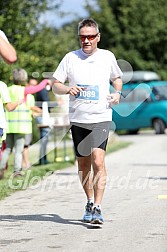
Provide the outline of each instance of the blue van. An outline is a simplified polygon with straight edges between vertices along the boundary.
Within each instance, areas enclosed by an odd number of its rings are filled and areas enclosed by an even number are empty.
[[[112,106],[113,110],[113,120],[116,126],[116,131],[123,130],[127,131],[131,134],[136,134],[142,128],[153,128],[156,134],[164,134],[167,127],[167,81],[161,81],[158,75],[153,72],[137,71],[134,72],[132,80],[127,84],[123,85],[122,93],[120,103],[119,105]],[[112,86],[110,91],[112,92]]]

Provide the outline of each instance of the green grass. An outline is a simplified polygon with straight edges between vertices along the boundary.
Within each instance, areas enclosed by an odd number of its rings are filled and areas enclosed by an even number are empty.
[[[4,179],[0,180],[0,200],[1,200],[15,192],[19,190],[26,190],[30,185],[33,186],[37,183],[41,181],[44,177],[49,175],[56,171],[56,170],[60,170],[73,165],[75,161],[73,148],[67,148],[67,152],[70,159],[68,162],[63,160],[60,162],[54,162],[54,151],[51,151],[48,155],[48,160],[52,163],[50,163],[46,165],[40,165],[32,166],[31,169],[23,171],[24,174],[23,177],[18,177],[13,179],[12,175],[13,171],[13,154],[10,156],[8,168],[5,172],[5,174]],[[110,153],[126,147],[131,143],[117,141],[113,138],[111,138],[108,143],[107,152],[105,153],[109,154]],[[59,157],[63,157],[63,149],[59,149],[58,148],[57,153]]]
[[[129,142],[125,142],[113,141],[108,144],[106,154],[109,154],[116,151],[120,150],[120,149],[128,147],[131,143]]]

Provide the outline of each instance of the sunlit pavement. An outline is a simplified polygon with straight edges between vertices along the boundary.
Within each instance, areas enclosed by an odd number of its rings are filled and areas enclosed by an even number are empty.
[[[32,180],[32,185],[29,189],[17,192],[0,202],[0,218],[1,222],[0,229],[0,250],[4,252],[10,251],[15,252],[27,251],[34,252],[38,251],[42,252],[59,251],[91,251],[136,252],[166,252],[167,244],[167,199],[161,195],[167,195],[167,135],[155,135],[151,132],[143,132],[138,135],[130,136],[119,136],[120,140],[134,143],[125,148],[106,156],[106,164],[108,175],[106,188],[102,207],[105,223],[101,229],[94,229],[80,221],[83,215],[84,207],[86,199],[78,179],[77,170],[75,166],[74,167],[59,171],[47,177],[34,186]],[[23,182],[18,180],[18,185]]]

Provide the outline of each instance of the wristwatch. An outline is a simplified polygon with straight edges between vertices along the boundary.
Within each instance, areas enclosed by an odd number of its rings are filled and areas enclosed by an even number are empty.
[[[115,93],[119,93],[121,95],[122,94],[121,91],[117,90],[116,91]]]

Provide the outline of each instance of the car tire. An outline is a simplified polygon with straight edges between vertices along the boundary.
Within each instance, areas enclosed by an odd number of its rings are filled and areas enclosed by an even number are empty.
[[[160,119],[155,119],[153,122],[153,127],[155,131],[155,134],[164,134],[165,133],[165,129],[166,127],[164,121]]]

